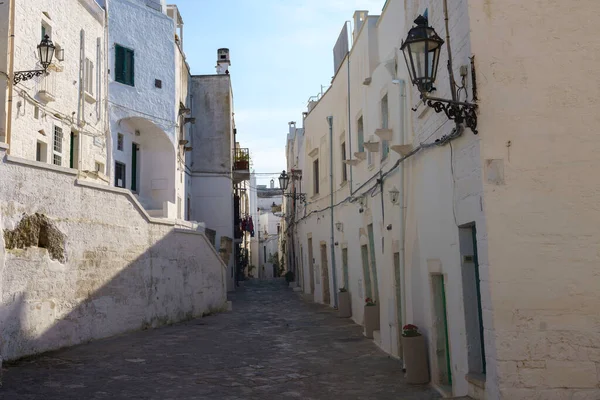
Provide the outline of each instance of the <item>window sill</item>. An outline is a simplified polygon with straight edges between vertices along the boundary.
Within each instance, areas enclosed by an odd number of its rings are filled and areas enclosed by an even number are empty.
[[[115,79],[113,82],[118,83],[118,84],[130,87],[135,87],[135,84],[132,84],[121,82]]]
[[[86,102],[93,104],[96,103],[96,99],[95,96],[87,91],[86,92],[85,90],[84,95]]]
[[[470,383],[482,389],[485,389],[486,383],[486,376],[485,374],[475,373],[469,373],[465,375],[465,379]]]

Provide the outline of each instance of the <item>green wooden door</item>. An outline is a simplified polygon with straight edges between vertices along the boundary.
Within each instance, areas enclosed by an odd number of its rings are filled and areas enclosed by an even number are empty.
[[[478,259],[477,249],[476,228],[477,227],[473,226],[472,231],[473,246],[474,258],[475,280],[476,284],[477,302],[478,313],[479,321],[479,328],[481,355],[482,373],[486,374],[485,342],[484,339],[484,329],[482,315],[481,293],[479,268]]]
[[[376,262],[376,255],[374,241],[374,237],[373,224],[369,224],[368,227],[369,249],[370,251],[370,262],[372,278],[373,290],[373,296],[375,300],[379,300],[378,283],[377,269]]]
[[[370,275],[369,269],[369,265],[368,246],[363,244],[361,247],[361,253],[363,269],[364,282],[365,292],[365,298],[372,298],[372,291]]]
[[[343,280],[344,288],[349,291],[349,277],[348,256],[348,249],[343,247],[342,252],[342,260],[343,276]]]
[[[133,192],[137,192],[137,170],[138,170],[137,166],[138,150],[138,146],[136,143],[132,143],[132,164],[131,189]]]
[[[435,345],[437,372],[437,382],[442,385],[452,386],[452,381],[450,363],[449,343],[447,321],[445,292],[444,279],[444,275],[432,275],[432,285],[434,300],[434,319]]]

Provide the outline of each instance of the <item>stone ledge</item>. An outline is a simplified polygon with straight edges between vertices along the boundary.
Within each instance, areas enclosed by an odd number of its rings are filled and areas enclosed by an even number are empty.
[[[144,208],[128,189],[119,188],[107,185],[103,185],[78,179],[74,182],[78,186],[85,187],[93,189],[101,190],[124,195],[133,203],[141,214],[145,217],[148,222],[165,225],[174,226],[177,224],[174,220],[161,219],[152,217],[148,214]]]
[[[10,163],[24,165],[35,168],[44,169],[65,174],[76,176],[78,175],[78,171],[74,169],[63,167],[57,166],[52,164],[24,159],[19,157],[15,157],[10,155],[6,155],[6,161]]]
[[[486,383],[486,375],[477,373],[469,373],[465,375],[465,379],[470,383],[482,389],[485,389]]]

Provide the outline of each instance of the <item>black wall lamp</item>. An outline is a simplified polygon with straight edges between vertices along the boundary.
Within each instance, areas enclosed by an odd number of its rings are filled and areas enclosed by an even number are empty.
[[[412,83],[417,87],[425,104],[434,109],[436,113],[444,112],[449,119],[459,123],[463,123],[472,130],[474,134],[478,134],[477,127],[477,104],[457,101],[457,88],[451,77],[452,100],[434,97],[430,97],[429,93],[435,90],[434,85],[436,79],[441,50],[444,40],[438,35],[433,27],[428,26],[428,19],[421,15],[413,22],[417,25],[410,29],[406,40],[402,42],[401,47]],[[448,67],[449,73],[452,77],[451,58],[449,54]]]
[[[283,170],[278,179],[280,188],[284,197],[292,198],[304,202],[306,201],[306,193],[299,193],[295,192],[291,193],[286,193],[290,180],[290,174],[289,176],[285,170]],[[295,175],[294,175],[293,179],[301,179]]]
[[[39,61],[43,68],[44,69],[39,70],[19,71],[15,71],[13,79],[15,85],[22,81],[25,81],[30,79],[47,73],[47,69],[51,63],[54,56],[55,50],[55,46],[47,34],[45,36],[37,47],[38,51]]]

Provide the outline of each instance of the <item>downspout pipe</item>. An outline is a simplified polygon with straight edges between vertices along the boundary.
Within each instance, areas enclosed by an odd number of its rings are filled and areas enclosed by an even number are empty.
[[[15,0],[10,0],[9,7],[9,18],[10,22],[9,31],[9,39],[10,41],[8,59],[9,63],[8,68],[8,74],[7,81],[8,89],[6,109],[5,141],[9,147],[6,151],[6,154],[10,154],[11,133],[12,123],[12,109],[14,85],[13,81],[14,75],[14,52],[15,44],[14,46],[15,34]]]
[[[327,120],[329,126],[330,158],[330,205],[331,227],[331,238],[330,242],[331,260],[332,274],[334,298],[334,308],[338,309],[338,299],[337,280],[335,256],[334,235],[334,199],[333,166],[333,117],[328,115]]]
[[[348,112],[348,139],[349,155],[350,156],[346,157],[351,159],[353,155],[352,148],[352,127],[351,104],[351,99],[350,76],[350,51],[347,54],[347,90]],[[353,166],[349,164],[350,172],[350,194],[353,195]]]
[[[399,242],[399,264],[401,295],[401,305],[399,327],[398,335],[400,335],[402,327],[406,324],[406,292],[405,253],[405,234],[406,230],[405,211],[405,162],[401,162],[399,166],[400,170],[399,179],[399,195],[398,202],[400,206],[399,219],[400,219]],[[399,122],[401,144],[408,144],[407,131],[406,104],[406,81],[403,79],[395,79],[391,82],[398,85],[399,89],[399,112],[400,124]]]

